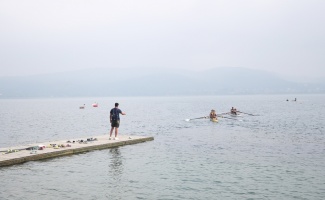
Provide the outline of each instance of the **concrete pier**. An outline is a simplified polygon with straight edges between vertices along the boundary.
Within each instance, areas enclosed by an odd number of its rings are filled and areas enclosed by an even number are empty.
[[[41,143],[22,146],[13,147],[7,148],[0,148],[0,167],[4,166],[8,166],[25,162],[58,157],[68,155],[80,153],[89,151],[98,150],[133,144],[154,140],[154,137],[132,136],[119,136],[119,140],[109,140],[108,135],[103,135],[101,136],[94,136],[87,138],[82,138],[83,142],[80,142],[81,139],[71,140],[58,141]],[[92,141],[87,141],[87,139],[90,140]]]

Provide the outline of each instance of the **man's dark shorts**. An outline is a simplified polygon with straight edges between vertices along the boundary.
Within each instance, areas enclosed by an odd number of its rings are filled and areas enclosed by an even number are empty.
[[[120,128],[119,127],[120,122],[118,119],[117,121],[113,120],[112,119],[111,126],[112,127]]]

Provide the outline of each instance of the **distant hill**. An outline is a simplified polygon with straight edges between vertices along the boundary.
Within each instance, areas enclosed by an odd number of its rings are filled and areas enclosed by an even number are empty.
[[[287,81],[278,77],[274,74],[264,71],[241,68],[218,68],[196,72],[183,70],[128,69],[108,70],[107,69],[85,70],[51,74],[13,77],[0,77],[0,98],[22,98],[45,97],[73,97],[108,96],[149,96],[182,95],[217,95],[240,94],[274,94],[297,93],[325,93],[325,82],[311,83],[307,84]]]

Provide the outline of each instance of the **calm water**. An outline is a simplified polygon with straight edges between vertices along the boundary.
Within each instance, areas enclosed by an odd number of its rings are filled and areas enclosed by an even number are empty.
[[[72,139],[107,134],[109,127],[108,112],[115,102],[119,102],[121,110],[128,114],[121,119],[120,134],[154,136],[155,141],[133,145],[40,161],[30,162],[13,166],[0,168],[0,199],[153,199],[325,199],[325,95],[279,95],[275,96],[227,96],[193,97],[139,97],[105,98],[55,99],[34,99],[0,100],[0,147],[8,147],[31,143],[67,139]],[[256,116],[243,115],[232,119],[219,119],[219,123],[214,123],[204,119],[194,120],[187,122],[183,119],[207,116],[211,109],[216,109],[218,113],[227,112],[233,105],[241,111],[260,115]],[[95,101],[99,103],[98,109],[90,107]],[[80,111],[79,106],[86,103],[86,109]],[[285,101],[297,97],[297,102]]]

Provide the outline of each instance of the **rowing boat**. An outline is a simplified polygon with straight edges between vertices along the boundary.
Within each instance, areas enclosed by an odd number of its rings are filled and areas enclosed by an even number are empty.
[[[218,122],[218,119],[216,118],[210,118],[210,121],[214,122]]]
[[[235,117],[242,116],[240,114],[232,113],[228,114],[233,117]]]

